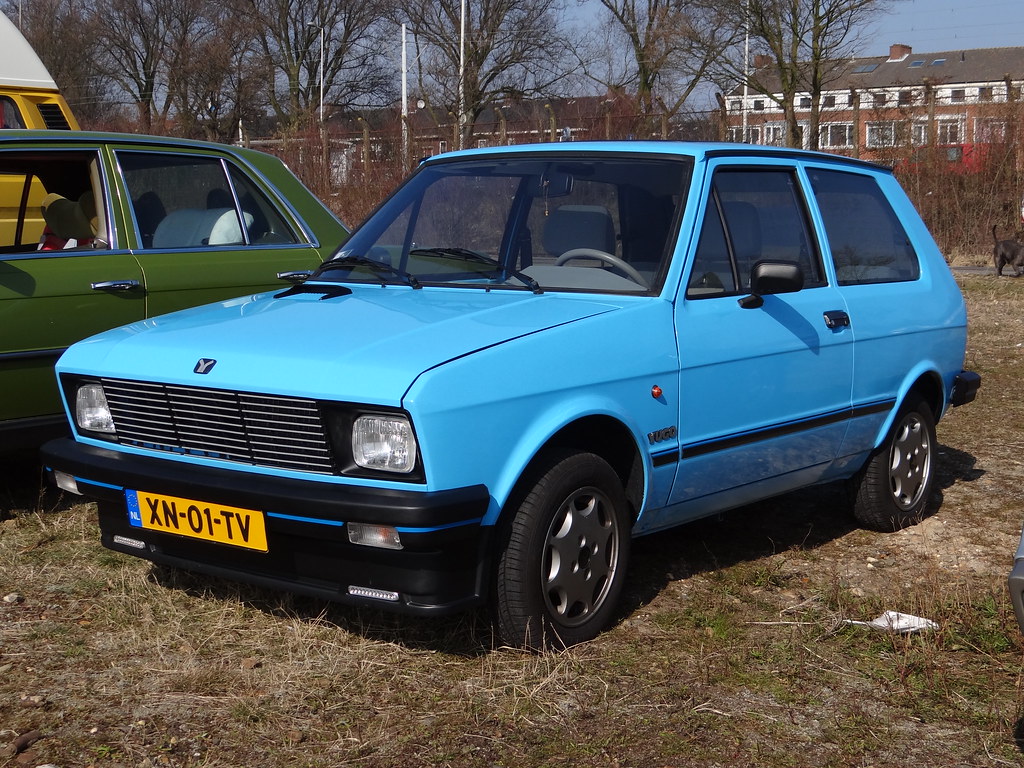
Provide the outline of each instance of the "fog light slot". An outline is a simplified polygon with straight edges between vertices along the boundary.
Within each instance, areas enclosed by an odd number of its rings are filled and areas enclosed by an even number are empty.
[[[56,486],[65,491],[78,495],[82,495],[77,485],[77,481],[73,476],[61,471],[53,470],[53,479]]]
[[[403,548],[398,531],[394,527],[390,526],[360,523],[347,523],[348,537],[351,544],[396,550]]]
[[[137,549],[145,549],[146,545],[143,541],[136,539],[127,537],[120,535],[113,535],[113,543]]]
[[[392,602],[397,602],[399,599],[399,593],[393,591],[350,585],[348,588],[348,594],[352,596],[367,598]]]

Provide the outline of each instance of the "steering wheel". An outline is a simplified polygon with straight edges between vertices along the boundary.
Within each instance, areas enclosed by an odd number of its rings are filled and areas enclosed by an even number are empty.
[[[649,287],[647,281],[634,267],[617,256],[594,248],[583,247],[568,250],[556,258],[555,265],[559,266],[573,259],[580,258],[592,258],[602,261],[624,273],[628,278],[646,288]]]

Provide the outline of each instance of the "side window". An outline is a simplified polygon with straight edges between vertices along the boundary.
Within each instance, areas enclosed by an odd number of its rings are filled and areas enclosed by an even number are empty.
[[[816,170],[811,173],[814,192],[823,220],[839,285],[849,285],[917,280],[921,274],[917,256],[901,223],[874,179],[869,175],[838,171]]]
[[[0,97],[0,114],[2,114],[2,129],[22,129],[26,128],[23,118],[19,109],[15,102],[10,97]]]
[[[812,237],[800,187],[792,169],[726,169],[715,172],[687,293],[688,297],[695,298],[744,292],[748,289],[751,270],[758,261],[767,260],[793,262],[803,271],[805,288],[825,285],[824,275],[815,241]]]
[[[732,295],[737,292],[729,246],[728,246],[717,199],[713,197],[708,202],[707,209],[702,227],[693,270],[687,290],[687,296],[691,298],[728,294]]]
[[[131,201],[138,235],[143,247],[155,249],[198,248],[235,245],[247,242],[248,230],[243,228],[234,192],[220,158],[137,152],[119,152],[118,159]],[[247,226],[255,220],[251,216],[244,218]]]
[[[254,245],[287,244],[298,244],[300,240],[279,211],[244,173],[237,168],[229,164],[229,175],[237,196],[249,238],[249,242]]]
[[[109,240],[101,174],[95,152],[30,152],[9,151],[0,153],[0,253],[50,252],[108,247]]]

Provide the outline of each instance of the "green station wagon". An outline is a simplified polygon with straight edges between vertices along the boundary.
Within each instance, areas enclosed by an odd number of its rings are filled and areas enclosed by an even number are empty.
[[[347,237],[347,229],[277,158],[255,151],[212,143],[129,135],[78,132],[6,131],[0,134],[0,393],[0,453],[25,448],[66,427],[53,370],[54,362],[70,344],[100,331],[191,306],[276,288],[284,281],[302,279]]]

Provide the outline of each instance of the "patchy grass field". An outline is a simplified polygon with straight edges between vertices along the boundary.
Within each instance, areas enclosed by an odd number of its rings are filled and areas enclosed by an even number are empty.
[[[0,745],[24,738],[0,754],[0,766],[453,766],[901,766],[1020,766],[1022,644],[1004,586],[1024,512],[1024,408],[1019,381],[1024,370],[1024,280],[973,275],[962,278],[972,320],[968,365],[985,377],[979,400],[950,414],[939,426],[940,478],[936,513],[908,530],[885,535],[855,529],[845,511],[842,488],[826,487],[795,494],[637,542],[620,622],[591,644],[543,656],[492,648],[485,614],[426,621],[362,612],[163,569],[100,548],[92,507],[40,488],[39,469],[29,462],[6,463],[0,472],[0,612]],[[905,637],[845,623],[872,619],[888,608],[937,621],[939,630]]]

